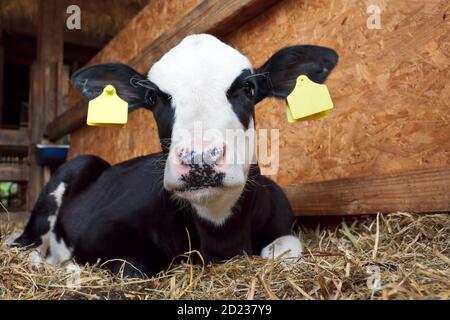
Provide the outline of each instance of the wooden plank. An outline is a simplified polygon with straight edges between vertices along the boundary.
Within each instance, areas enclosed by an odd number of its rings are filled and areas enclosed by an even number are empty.
[[[27,165],[11,164],[0,164],[0,181],[28,181],[29,177],[29,169]]]
[[[0,123],[2,123],[3,107],[3,97],[4,77],[4,57],[5,57],[4,53],[4,49],[2,33],[1,22],[0,23]]]
[[[134,57],[130,57],[129,64],[141,72],[146,72],[154,62],[158,60],[163,54],[175,45],[187,35],[195,33],[210,33],[220,37],[225,35],[235,30],[245,22],[257,16],[266,10],[278,1],[275,0],[232,0],[228,1],[216,0],[205,0],[182,18],[174,27],[167,30],[151,43],[138,52]],[[75,102],[76,104],[66,112],[47,125],[44,135],[53,141],[85,125],[87,110],[87,103],[81,100]]]
[[[14,130],[4,129],[0,129],[0,147],[21,147],[25,148],[29,146],[30,143],[29,132],[27,129]]]
[[[345,215],[356,215],[394,212],[398,211],[417,212],[450,212],[450,166],[440,168],[426,169],[379,176],[352,178],[289,186],[284,189],[297,216]]]
[[[57,109],[57,115],[63,114],[68,108],[68,97],[70,81],[69,76],[69,66],[59,63],[57,66],[57,90],[58,94]]]
[[[58,63],[54,63],[46,61],[42,63],[41,61],[43,70],[44,98],[45,104],[44,125],[50,122],[56,118],[57,113],[58,101],[59,97],[59,92],[57,92],[57,67]],[[44,127],[40,129],[43,134]]]
[[[63,2],[59,0],[39,0],[38,5],[38,22],[37,45],[38,45],[37,52],[37,57],[39,61],[45,61],[53,63],[57,63],[63,60],[64,33],[63,32],[65,27],[64,22],[64,14],[65,12]]]
[[[30,83],[30,94],[29,99],[30,103],[29,114],[29,122],[31,134],[31,141],[33,145],[41,142],[42,133],[42,129],[44,125],[43,119],[44,107],[43,95],[41,93],[43,90],[43,84],[41,78],[40,63],[36,63],[32,65],[30,75],[31,82]],[[30,155],[30,180],[27,186],[27,209],[31,210],[33,205],[36,200],[43,185],[43,172],[42,167],[38,165],[34,157]],[[31,154],[32,150],[30,145],[29,153]]]
[[[140,72],[146,72],[154,62],[158,60],[162,55],[173,47],[186,36],[190,34],[201,33],[211,33],[218,37],[221,37],[235,30],[245,22],[260,14],[266,10],[277,1],[271,0],[233,0],[225,1],[217,0],[215,1],[204,1],[186,15],[176,24],[174,28],[170,28],[148,46],[139,52],[129,63]]]
[[[54,120],[57,115],[58,105],[61,101],[61,92],[59,92],[62,74],[61,67],[63,65],[64,31],[64,9],[62,1],[56,0],[39,0],[38,5],[38,25],[37,56],[38,60],[32,67],[30,91],[30,110],[31,144],[29,152],[31,155],[34,144],[43,142],[43,136],[45,125]],[[48,177],[48,175],[44,175],[44,169],[37,164],[33,156],[30,156],[30,168],[31,172],[28,187],[27,208],[31,209]]]
[[[44,125],[56,119],[59,94],[57,84],[60,80],[56,78],[61,75],[58,71],[63,62],[64,36],[63,37],[64,25],[64,11],[63,2],[56,0],[39,0],[38,6],[39,20],[38,24],[37,51],[37,55],[38,61],[43,64],[40,69],[42,73],[44,102],[45,107],[44,118]],[[43,128],[40,130],[43,132]]]

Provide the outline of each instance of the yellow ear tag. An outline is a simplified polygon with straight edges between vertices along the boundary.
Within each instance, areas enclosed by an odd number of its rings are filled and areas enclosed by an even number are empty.
[[[128,115],[128,103],[118,96],[115,88],[111,85],[107,85],[103,90],[102,94],[89,102],[87,118],[87,124],[91,126],[125,127]]]
[[[301,75],[297,79],[296,85],[294,89],[287,98],[287,114],[288,122],[292,123],[302,119],[302,121],[319,119],[328,116],[329,112],[333,107],[333,103],[330,96],[327,86],[323,84],[319,84],[312,81],[305,75]]]

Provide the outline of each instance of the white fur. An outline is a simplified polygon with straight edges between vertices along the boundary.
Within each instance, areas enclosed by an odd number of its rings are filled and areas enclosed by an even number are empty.
[[[59,207],[56,212],[55,213],[55,214],[49,216],[48,219],[47,219],[50,226],[49,232],[52,231],[56,223],[57,218],[57,214],[59,210]]]
[[[302,250],[302,246],[300,240],[296,237],[291,235],[287,235],[278,238],[268,245],[262,249],[261,254],[262,258],[273,259],[278,257],[283,254],[283,259],[288,259],[297,258],[301,257]]]
[[[52,265],[56,265],[71,259],[72,255],[72,250],[66,244],[62,238],[58,241],[54,232],[54,228],[56,223],[66,188],[66,184],[62,181],[54,191],[50,193],[56,204],[56,209],[54,213],[48,217],[49,229],[41,238],[42,244],[34,250],[30,252],[29,258],[33,266],[39,267],[44,261]],[[14,233],[7,237],[5,244],[10,245],[14,243],[14,242],[20,234]]]
[[[52,193],[50,193],[54,198],[57,205],[58,209],[60,208],[62,203],[62,199],[66,189],[66,184],[63,182],[62,181]]]
[[[53,197],[57,207],[54,214],[48,217],[49,228],[48,232],[41,237],[42,243],[38,249],[42,258],[48,263],[52,265],[56,265],[71,259],[72,255],[72,250],[68,247],[63,239],[57,240],[56,235],[54,232],[54,228],[57,220],[60,208],[62,204],[63,197],[66,189],[66,184],[63,182],[61,182],[54,191],[49,194]],[[36,257],[32,257],[32,259],[37,260]]]
[[[226,209],[217,209],[211,205],[206,206],[196,205],[195,204],[193,205],[197,214],[202,218],[216,225],[216,226],[220,226],[224,224],[224,223],[232,214],[232,210],[228,208]]]
[[[165,188],[170,191],[181,186],[179,174],[175,172],[174,163],[170,160],[175,153],[174,149],[179,146],[191,146],[198,143],[195,139],[194,126],[200,126],[202,132],[218,132],[224,140],[217,142],[232,145],[226,140],[227,135],[226,130],[240,130],[244,132],[244,127],[239,120],[226,96],[227,91],[235,79],[246,69],[252,69],[250,61],[238,51],[210,35],[201,34],[187,37],[176,46],[165,54],[149,71],[148,78],[162,90],[172,97],[171,102],[175,115],[172,133],[172,142],[167,163],[165,168],[164,181]],[[231,209],[241,194],[246,181],[250,163],[235,163],[230,160],[245,154],[245,145],[240,144],[233,148],[227,148],[226,155],[228,165],[224,168],[225,176],[223,183],[227,190],[221,194],[202,197],[202,199],[186,198],[193,205],[200,216],[216,224],[221,224],[231,215]],[[253,130],[253,118],[248,129]],[[200,135],[200,143],[204,142],[204,136]]]
[[[54,232],[51,232],[49,238],[49,245],[50,255],[46,258],[46,262],[52,265],[56,265],[71,259],[72,257],[72,250],[67,246],[65,242],[62,238],[58,241]]]
[[[198,109],[197,104],[201,104],[201,107],[205,106],[209,109],[214,109],[207,106],[210,102],[214,103],[218,102],[229,106],[228,102],[224,102],[225,93],[233,81],[243,70],[252,68],[250,61],[238,51],[214,37],[206,34],[187,36],[176,46],[169,51],[157,62],[153,65],[148,74],[148,79],[157,84],[160,89],[172,96],[177,116],[187,116],[191,113],[190,108]],[[223,107],[214,114],[223,116],[228,113]]]

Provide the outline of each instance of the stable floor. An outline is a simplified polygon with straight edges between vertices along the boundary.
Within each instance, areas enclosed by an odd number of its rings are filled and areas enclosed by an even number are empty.
[[[94,266],[86,266],[81,269],[53,268],[47,265],[33,266],[29,259],[30,251],[4,247],[5,236],[18,228],[13,225],[1,225],[0,260],[0,299],[293,299],[450,299],[450,214],[428,214],[391,213],[393,214],[347,220],[332,228],[300,228],[299,233],[306,248],[303,258],[287,265],[280,260],[269,261],[256,257],[242,257],[233,259],[222,264],[200,266],[187,263],[175,266],[151,279],[125,279]]]

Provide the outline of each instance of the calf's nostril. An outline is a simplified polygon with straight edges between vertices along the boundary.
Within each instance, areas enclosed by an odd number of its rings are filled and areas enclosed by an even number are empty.
[[[212,165],[217,164],[223,156],[224,152],[223,148],[218,147],[214,147],[207,150],[203,153],[203,161],[205,164]]]
[[[202,161],[202,154],[198,153],[193,150],[183,149],[181,149],[177,154],[178,156],[179,164],[184,165],[189,165],[200,164]]]
[[[195,150],[183,149],[177,150],[177,159],[179,165],[187,166],[206,165],[215,165],[219,163],[222,158],[224,158],[225,148],[221,147],[214,146],[203,151],[204,152],[199,152]]]

